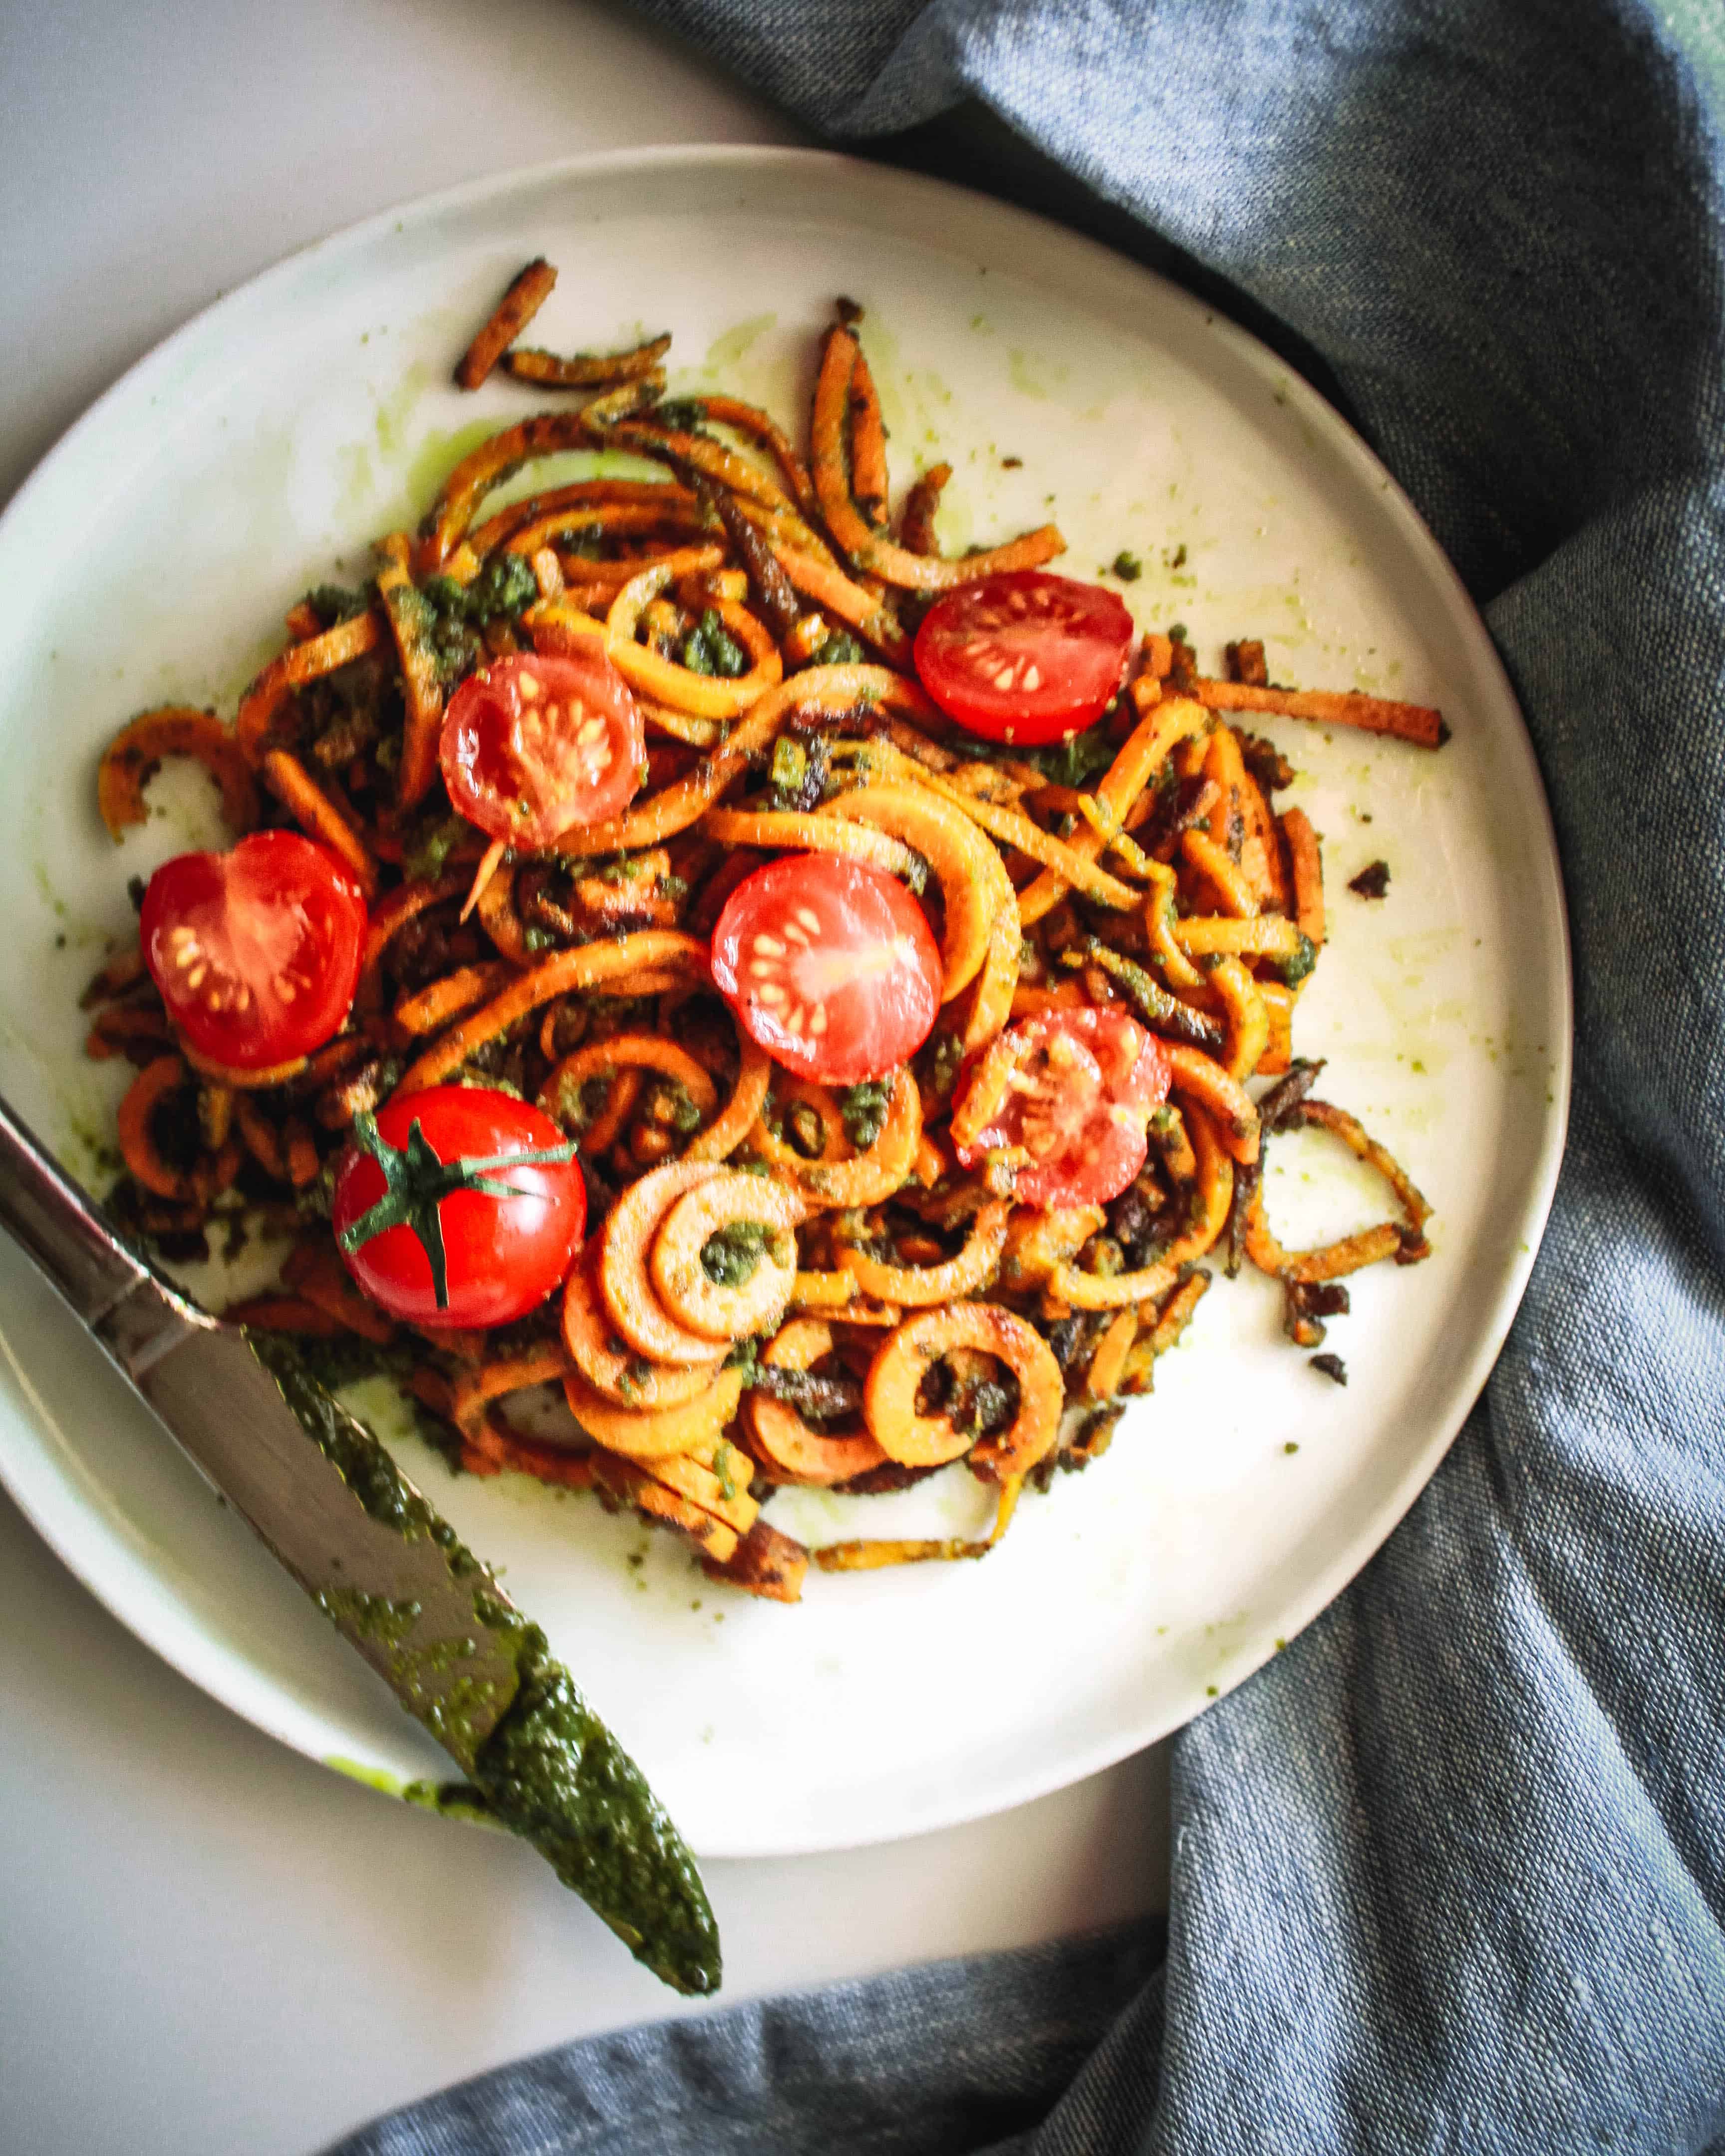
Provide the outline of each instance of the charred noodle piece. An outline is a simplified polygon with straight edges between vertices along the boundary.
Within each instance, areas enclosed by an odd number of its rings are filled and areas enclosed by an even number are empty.
[[[1046,1301],[1075,1310],[1096,1311],[1117,1309],[1159,1301],[1178,1284],[1181,1270],[1209,1251],[1226,1227],[1234,1191],[1234,1168],[1208,1115],[1194,1105],[1186,1113],[1197,1162],[1196,1201],[1189,1226],[1152,1266],[1110,1276],[1090,1275],[1068,1262],[1056,1265],[1049,1277]]]
[[[601,504],[578,510],[557,510],[519,527],[503,542],[503,552],[532,557],[551,547],[552,542],[572,534],[603,536],[614,539],[636,533],[700,533],[703,527],[698,512],[691,509],[680,510],[668,501],[662,502]],[[654,490],[668,497],[674,492],[669,487]],[[594,562],[588,566],[596,570],[603,565]]]
[[[1388,1257],[1401,1264],[1418,1263],[1431,1254],[1423,1230],[1432,1209],[1396,1160],[1349,1114],[1329,1103],[1307,1098],[1284,1112],[1279,1127],[1300,1123],[1327,1130],[1387,1181],[1404,1214],[1404,1224],[1386,1222],[1312,1250],[1290,1253],[1282,1249],[1269,1228],[1265,1214],[1261,1180],[1253,1192],[1245,1220],[1245,1249],[1255,1266],[1286,1281],[1304,1285],[1333,1281]]]
[[[382,1346],[389,1343],[396,1336],[394,1323],[358,1289],[331,1242],[300,1242],[281,1268],[281,1284],[337,1321],[347,1330]]]
[[[638,1355],[618,1337],[597,1285],[600,1238],[596,1233],[584,1245],[566,1281],[562,1308],[563,1340],[578,1370],[593,1389],[619,1406],[644,1412],[684,1404],[706,1393],[713,1383],[713,1364],[675,1366],[655,1363]]]
[[[1296,918],[1301,930],[1316,948],[1322,948],[1326,927],[1321,851],[1317,834],[1304,811],[1296,808],[1284,811],[1279,821],[1287,844],[1293,891]]]
[[[608,441],[703,475],[733,492],[771,511],[794,513],[796,506],[774,478],[715,439],[683,432],[644,419],[619,422],[608,430]]]
[[[885,1464],[886,1455],[869,1435],[816,1430],[806,1422],[793,1403],[757,1389],[746,1394],[742,1411],[745,1424],[777,1479],[823,1487],[845,1481]],[[761,1356],[762,1363],[773,1368],[804,1372],[832,1351],[834,1341],[831,1327],[819,1319],[798,1317],[783,1326]]]
[[[414,917],[431,906],[461,895],[467,886],[467,876],[455,872],[434,880],[417,878],[401,884],[378,901],[372,908],[362,963],[359,987],[356,997],[356,1009],[376,1010],[382,1001],[382,969],[383,958],[393,937]]]
[[[775,637],[783,642],[797,627],[803,613],[797,595],[763,533],[750,520],[736,495],[699,477],[696,486],[702,504],[717,516],[743,563],[750,585]]]
[[[161,1105],[189,1082],[187,1064],[177,1054],[155,1058],[141,1070],[118,1106],[117,1132],[121,1154],[135,1181],[154,1194],[173,1202],[203,1206],[234,1181],[243,1158],[239,1143],[232,1139],[215,1153],[201,1158],[184,1173],[163,1158],[152,1127]]]
[[[620,353],[561,356],[541,348],[527,347],[508,352],[502,362],[514,377],[540,386],[561,388],[598,389],[639,379],[653,373],[670,348],[672,336],[667,333]]]
[[[1121,828],[1132,805],[1157,776],[1178,743],[1201,733],[1211,722],[1209,714],[1192,699],[1173,698],[1145,703],[1136,683],[1132,690],[1142,711],[1137,723],[1095,790],[1097,803],[1110,830]],[[1027,927],[1045,916],[1067,893],[1070,885],[1050,870],[1043,871],[1017,897],[1021,923]],[[1071,850],[1093,861],[1099,858],[1106,840],[1093,828],[1075,832],[1067,844]]]
[[[854,357],[850,395],[850,465],[852,496],[866,521],[878,531],[885,526],[890,491],[885,431],[880,402],[865,354],[858,344]]]
[[[602,1225],[598,1276],[601,1295],[616,1329],[637,1351],[653,1360],[682,1365],[714,1362],[723,1353],[723,1346],[675,1322],[659,1299],[649,1274],[649,1255],[654,1240],[677,1199],[726,1171],[708,1162],[682,1160],[654,1168],[622,1193]]]
[[[126,828],[144,823],[149,815],[143,797],[144,786],[158,764],[167,756],[189,757],[204,764],[220,790],[224,820],[238,835],[256,827],[259,803],[250,770],[236,734],[212,712],[184,706],[165,706],[139,714],[117,733],[103,752],[98,773],[98,806],[105,826],[117,843]]]
[[[578,1107],[583,1087],[592,1078],[612,1079],[624,1070],[653,1070],[680,1086],[703,1118],[711,1118],[717,1106],[716,1088],[706,1070],[677,1044],[655,1035],[624,1033],[581,1047],[557,1064],[538,1094],[536,1106],[567,1128]],[[591,1155],[603,1151],[590,1125],[582,1148]]]
[[[793,1230],[807,1216],[807,1207],[792,1189],[756,1175],[725,1169],[674,1202],[653,1240],[649,1263],[654,1288],[663,1309],[675,1324],[715,1341],[726,1344],[773,1328],[783,1317],[796,1281],[797,1255]],[[747,1278],[721,1284],[708,1275],[702,1252],[711,1240],[739,1225],[762,1230],[763,1244]]]
[[[1064,1404],[1064,1383],[1059,1365],[1042,1337],[1028,1322],[995,1304],[962,1302],[918,1313],[891,1332],[870,1364],[865,1387],[865,1411],[870,1433],[890,1458],[912,1466],[942,1464],[973,1449],[970,1433],[956,1430],[949,1415],[921,1416],[915,1407],[919,1387],[933,1364],[957,1347],[977,1350],[1004,1363],[1019,1382],[1019,1411],[1007,1431],[974,1444],[973,1459],[998,1481],[1024,1473],[1055,1445]]]
[[[607,654],[632,687],[695,716],[721,720],[738,717],[783,679],[783,661],[768,631],[746,608],[721,599],[713,608],[752,661],[749,673],[735,678],[702,675],[635,642],[635,632],[649,603],[673,580],[663,563],[648,567],[620,590],[608,613],[605,627]]]
[[[886,1265],[855,1248],[843,1249],[840,1262],[865,1292],[910,1308],[930,1306],[978,1293],[994,1281],[1006,1244],[1009,1205],[995,1199],[979,1208],[963,1249],[956,1256],[940,1264],[921,1267]]]
[[[482,560],[526,529],[564,529],[580,525],[587,512],[609,506],[649,509],[669,521],[696,514],[696,497],[686,489],[672,480],[649,481],[606,478],[579,480],[509,504],[470,531],[465,544]],[[572,512],[572,525],[565,526],[553,522],[566,511]],[[595,571],[604,565],[593,562],[585,566]]]
[[[912,1176],[922,1132],[922,1110],[917,1086],[907,1070],[896,1072],[886,1116],[874,1144],[851,1158],[831,1164],[800,1162],[779,1172],[793,1176],[800,1194],[814,1207],[839,1210],[878,1204],[897,1191]],[[766,1127],[762,1125],[753,1142],[757,1146]]]
[[[740,1065],[737,1080],[730,1099],[709,1128],[697,1134],[685,1149],[685,1159],[717,1162],[728,1158],[756,1127],[767,1099],[773,1067],[764,1050],[745,1034],[739,1038]]]
[[[814,1081],[779,1071],[773,1091],[776,1105],[786,1120],[794,1108],[810,1111],[821,1125],[822,1140],[819,1153],[809,1153],[777,1135],[764,1118],[752,1136],[752,1150],[771,1166],[794,1173],[812,1164],[825,1165],[855,1158],[855,1150],[845,1129],[842,1110],[829,1089]]]
[[[376,612],[367,612],[294,645],[264,668],[254,680],[241,697],[236,715],[235,732],[244,756],[254,767],[259,763],[270,743],[270,728],[280,706],[294,691],[369,653],[379,645],[385,630]]]
[[[368,902],[376,895],[379,881],[379,866],[362,838],[295,756],[285,750],[271,749],[262,757],[261,775],[264,783],[308,834],[338,857],[361,887]]]
[[[933,557],[938,551],[934,526],[941,495],[952,476],[951,465],[941,461],[930,468],[916,480],[906,496],[900,520],[900,542],[911,553]]]
[[[557,271],[541,257],[529,263],[513,280],[495,311],[478,332],[453,372],[457,385],[465,391],[475,391],[483,384],[506,351],[534,317],[556,285]]]
[[[267,1292],[225,1306],[221,1314],[226,1322],[258,1331],[277,1332],[311,1337],[339,1337],[347,1330],[337,1319],[300,1297]]]
[[[809,469],[786,434],[766,412],[742,400],[725,396],[709,395],[698,399],[711,422],[727,427],[756,442],[771,455],[803,518],[813,521],[818,515],[818,504]]]
[[[727,1561],[721,1563],[704,1557],[703,1569],[711,1578],[724,1581],[759,1598],[793,1604],[801,1599],[802,1585],[809,1566],[810,1554],[803,1545],[758,1519]]]
[[[515,973],[506,960],[498,959],[461,967],[434,981],[423,989],[399,998],[393,1011],[393,1022],[407,1034],[416,1037],[434,1033],[490,998]]]
[[[1247,711],[1266,712],[1327,724],[1338,724],[1394,737],[1433,751],[1441,747],[1449,735],[1440,710],[1377,698],[1356,691],[1340,692],[1281,689],[1200,678],[1192,682],[1192,693],[1209,709],[1233,711]]]
[[[463,539],[481,501],[527,463],[544,457],[594,445],[592,429],[583,412],[537,413],[499,432],[459,462],[444,483],[421,526],[420,568],[427,573],[443,570]]]
[[[939,885],[945,913],[942,942],[943,1002],[952,1002],[979,974],[988,957],[1004,872],[993,850],[956,807],[913,786],[870,786],[841,794],[822,807],[816,820],[840,820],[869,824],[913,847],[927,860]]]
[[[1257,1161],[1261,1143],[1258,1111],[1240,1084],[1224,1067],[1203,1052],[1181,1043],[1163,1042],[1163,1050],[1170,1066],[1172,1091],[1199,1104],[1214,1118],[1222,1146],[1235,1160],[1248,1167]]]
[[[1019,1292],[1044,1284],[1056,1265],[1073,1258],[1086,1240],[1105,1229],[1107,1217],[1101,1206],[1087,1204],[1069,1207],[1040,1209],[1014,1208],[1009,1224],[1001,1265],[1002,1285],[1009,1290]]]
[[[1121,983],[1124,995],[1148,1027],[1198,1047],[1211,1050],[1224,1045],[1224,1029],[1209,1017],[1163,988],[1143,967],[1092,937],[1076,948],[1060,953],[1062,965],[1096,965]],[[1070,1001],[1082,1001],[1082,995],[1074,995]],[[1063,984],[1076,988],[1076,983]]]
[[[512,1392],[528,1389],[563,1378],[571,1367],[569,1356],[559,1341],[517,1353],[493,1357],[463,1371],[452,1384],[449,1417],[466,1435],[482,1425],[491,1402]]]
[[[710,1449],[715,1457],[723,1446],[723,1479],[696,1453],[658,1455],[639,1463],[644,1471],[663,1486],[671,1490],[737,1534],[746,1534],[757,1521],[761,1507],[745,1486],[755,1473],[755,1463],[738,1447],[728,1445],[721,1437]]]
[[[724,845],[837,854],[860,860],[907,880],[914,875],[917,865],[910,849],[887,834],[868,824],[824,815],[786,811],[747,811],[718,807],[706,812],[699,828]]]
[[[773,545],[773,556],[794,589],[839,619],[897,665],[908,666],[911,642],[895,614],[872,593],[853,582],[836,565],[827,563],[801,549],[776,539]]]
[[[619,1501],[629,1503],[654,1522],[676,1528],[694,1543],[706,1562],[721,1563],[732,1558],[740,1543],[736,1531],[659,1481],[647,1465],[637,1463],[602,1450],[591,1455],[593,1482]]]
[[[747,767],[749,759],[768,744],[793,714],[819,712],[838,716],[873,701],[916,714],[927,708],[919,690],[886,668],[871,666],[811,667],[768,691],[752,704],[719,748],[678,780],[621,817],[567,834],[559,849],[588,855],[634,850],[656,844],[692,824]]]
[[[555,953],[516,979],[500,995],[459,1024],[410,1066],[397,1087],[398,1093],[415,1093],[437,1083],[470,1059],[475,1050],[552,998],[598,988],[666,966],[700,977],[707,970],[707,946],[698,939],[671,931],[645,931]]]
[[[829,1545],[813,1553],[819,1568],[834,1573],[885,1568],[894,1565],[928,1561],[978,1559],[987,1555],[1004,1536],[1015,1511],[1024,1476],[1014,1474],[1001,1481],[995,1522],[988,1535],[981,1538],[859,1539]]]
[[[397,785],[401,806],[412,807],[427,793],[436,777],[444,699],[437,655],[430,639],[434,613],[412,579],[411,567],[412,542],[407,532],[390,533],[377,547],[382,562],[376,585],[397,646],[403,685],[404,724]]]
[[[583,1429],[608,1450],[634,1460],[649,1460],[671,1454],[696,1452],[713,1444],[735,1417],[741,1395],[742,1373],[734,1369],[717,1372],[704,1391],[680,1404],[646,1411],[616,1406],[579,1375],[567,1376],[563,1385],[570,1409]]]
[[[999,571],[1036,567],[1065,550],[1058,528],[1048,525],[997,548],[949,561],[913,554],[875,532],[861,515],[852,496],[846,453],[850,402],[859,346],[853,331],[840,323],[829,331],[815,393],[812,432],[812,473],[822,515],[833,539],[858,568],[896,587],[919,591],[945,591]]]

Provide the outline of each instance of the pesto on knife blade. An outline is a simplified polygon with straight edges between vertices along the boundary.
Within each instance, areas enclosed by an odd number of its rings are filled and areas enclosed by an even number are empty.
[[[568,1671],[550,1655],[544,1635],[501,1595],[485,1568],[396,1467],[376,1435],[312,1378],[295,1348],[280,1336],[246,1336],[304,1430],[335,1466],[368,1515],[408,1539],[429,1538],[439,1545],[453,1578],[473,1581],[474,1623],[508,1640],[519,1680],[512,1699],[477,1749],[469,1785],[440,1789],[436,1809],[487,1815],[532,1843],[566,1886],[578,1892],[647,1967],[680,1993],[708,1994],[719,1989],[721,1966],[716,1923],[693,1857],[637,1766],[587,1704]],[[382,1637],[406,1628],[412,1618],[379,1601]],[[411,1671],[397,1687],[412,1693]]]

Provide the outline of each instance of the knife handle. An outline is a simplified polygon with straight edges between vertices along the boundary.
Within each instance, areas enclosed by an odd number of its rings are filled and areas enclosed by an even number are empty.
[[[151,1267],[123,1244],[87,1192],[59,1166],[4,1099],[0,1097],[0,1224],[12,1235],[81,1318],[94,1327],[145,1284],[159,1291],[162,1286]]]

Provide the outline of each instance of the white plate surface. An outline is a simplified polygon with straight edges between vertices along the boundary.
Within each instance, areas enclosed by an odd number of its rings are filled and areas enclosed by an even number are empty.
[[[524,1481],[459,1479],[392,1421],[403,1461],[544,1625],[704,1855],[776,1854],[888,1839],[981,1815],[1065,1784],[1173,1728],[1249,1674],[1348,1581],[1424,1486],[1483,1382],[1522,1293],[1556,1178],[1568,1093],[1569,980],[1560,877],[1534,759],[1501,667],[1455,578],[1390,478],[1333,413],[1274,356],[1175,288],[1052,225],[915,177],[804,151],[690,150],[587,161],[489,182],[373,221],[293,259],[209,311],[127,376],[59,446],[0,523],[0,731],[13,837],[0,857],[0,1087],[78,1172],[93,1178],[126,1067],[84,1061],[76,992],[130,917],[126,877],[219,831],[196,773],[158,782],[159,816],[116,852],[95,817],[92,770],[101,742],[132,711],[171,699],[231,708],[243,682],[279,645],[283,608],[315,580],[366,573],[369,539],[416,516],[459,454],[532,403],[507,381],[465,398],[447,384],[450,362],[520,263],[543,252],[562,275],[533,335],[557,349],[605,347],[672,328],[675,388],[724,385],[801,424],[819,330],[840,291],[862,302],[899,485],[940,456],[956,467],[941,530],[948,551],[1057,518],[1081,576],[1131,549],[1144,567],[1125,595],[1146,628],[1183,619],[1209,665],[1228,636],[1263,635],[1273,677],[1440,703],[1455,732],[1440,755],[1278,721],[1265,725],[1300,771],[1293,794],[1324,834],[1332,938],[1298,1015],[1297,1047],[1329,1060],[1322,1086],[1396,1150],[1436,1207],[1430,1263],[1364,1275],[1330,1336],[1350,1375],[1339,1390],[1283,1342],[1271,1283],[1219,1281],[1101,1463],[1026,1504],[987,1563],[813,1578],[800,1607],[760,1604],[710,1584],[670,1540]],[[118,1616],[197,1683],[297,1748],[391,1788],[446,1764],[172,1450],[10,1246],[0,1248],[0,1474],[47,1538]],[[1382,1210],[1382,1194],[1334,1148],[1306,1137],[1279,1147],[1267,1191],[1285,1242],[1342,1231]],[[819,1538],[979,1523],[981,1493],[960,1472],[890,1502],[783,1494],[770,1517]],[[1346,880],[1380,857],[1392,873],[1381,905],[1348,894]]]

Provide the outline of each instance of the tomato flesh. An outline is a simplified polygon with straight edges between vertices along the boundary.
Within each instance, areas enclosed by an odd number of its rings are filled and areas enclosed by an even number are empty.
[[[226,853],[199,852],[177,856],[156,870],[145,893],[140,926],[145,962],[181,1034],[195,1054],[229,1068],[253,1071],[295,1060],[328,1040],[346,1021],[357,988],[368,918],[364,895],[346,869],[324,850],[295,832],[275,830],[249,834]]]
[[[1130,613],[1117,595],[1101,588],[1040,571],[1010,571],[986,577],[949,592],[928,609],[914,641],[914,663],[923,687],[943,711],[962,726],[991,741],[1034,747],[1056,742],[1088,726],[1104,711],[1118,690],[1137,633]]]
[[[411,1324],[435,1328],[487,1328],[511,1322],[534,1309],[562,1283],[582,1240],[586,1218],[585,1186],[578,1163],[572,1161],[489,1168],[486,1180],[509,1183],[512,1194],[504,1199],[471,1188],[454,1191],[438,1201],[437,1211],[445,1252],[447,1306],[438,1306],[430,1257],[413,1227],[392,1225],[342,1255],[357,1285],[390,1315]],[[557,1147],[567,1135],[530,1104],[489,1088],[444,1086],[390,1101],[377,1114],[377,1133],[386,1144],[405,1152],[416,1122],[439,1162],[489,1161],[501,1155]],[[338,1239],[386,1194],[388,1179],[377,1158],[351,1145],[337,1164],[331,1222]]]
[[[490,836],[530,850],[547,847],[569,829],[603,821],[622,812],[644,780],[646,762],[644,723],[630,690],[596,640],[592,650],[568,655],[512,654],[464,680],[452,696],[444,718],[439,758],[449,798],[459,813]]]
[[[904,1064],[928,1036],[939,1008],[943,977],[939,952],[922,911],[901,883],[880,869],[840,855],[807,855],[782,858],[749,875],[730,896],[719,917],[711,945],[712,978],[746,1032],[777,1061],[822,1083],[850,1084],[885,1075]]]
[[[1170,1073],[1167,1057],[1155,1038],[1122,1010],[1081,1006],[1040,1014],[1015,1024],[1002,1038],[999,1056],[986,1055],[972,1072],[966,1090],[984,1083],[1005,1064],[1009,1074],[997,1105],[973,1141],[957,1148],[963,1165],[973,1168],[990,1152],[1012,1149],[1028,1157],[1018,1168],[1014,1194],[1018,1203],[1039,1208],[1105,1203],[1127,1188],[1145,1163],[1149,1114],[1167,1097]]]

